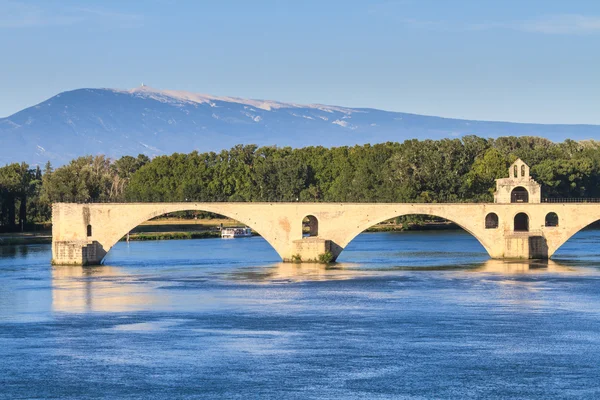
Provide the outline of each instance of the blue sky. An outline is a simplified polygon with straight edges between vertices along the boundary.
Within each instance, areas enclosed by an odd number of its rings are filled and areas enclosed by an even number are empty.
[[[143,83],[157,88],[183,90],[220,95],[374,108],[460,118],[527,122],[600,124],[600,1],[506,0],[499,1],[463,0],[314,1],[154,0],[140,1],[0,0],[0,116],[5,116],[42,101],[62,91],[84,87],[130,88]]]

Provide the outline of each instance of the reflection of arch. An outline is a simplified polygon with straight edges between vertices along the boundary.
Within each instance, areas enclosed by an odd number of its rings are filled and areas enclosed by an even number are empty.
[[[460,223],[456,218],[443,216],[442,213],[432,213],[434,212],[422,213],[417,212],[415,213],[408,212],[404,213],[392,213],[383,215],[374,220],[370,220],[369,222],[358,225],[357,228],[350,233],[342,243],[341,241],[338,250],[338,254],[355,238],[361,233],[374,226],[380,223],[394,218],[413,215],[419,215],[438,218],[451,222],[455,224],[475,238],[490,256],[492,253],[492,246],[487,243],[484,238],[475,234],[468,226],[468,225],[461,220]],[[473,220],[473,225],[474,229],[481,229],[481,221]]]
[[[303,236],[304,234],[304,226],[308,227],[309,233],[308,231],[308,236],[318,236],[318,220],[315,216],[311,215],[307,215],[303,220]]]
[[[499,219],[497,214],[495,213],[488,213],[485,219],[485,228],[488,229],[497,229],[499,225]]]
[[[545,226],[548,227],[558,227],[559,225],[559,219],[558,215],[554,212],[551,212],[547,214],[545,218]]]
[[[529,201],[529,194],[526,188],[525,188],[521,186],[514,188],[511,193],[511,203],[528,203]]]
[[[525,232],[529,231],[529,216],[525,213],[520,213],[516,214],[514,218],[514,231],[517,232]]]

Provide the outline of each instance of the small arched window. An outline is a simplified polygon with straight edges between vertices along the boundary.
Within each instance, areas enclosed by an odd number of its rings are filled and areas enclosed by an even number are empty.
[[[308,235],[306,236],[318,236],[318,221],[316,217],[312,215],[307,215],[303,220],[302,227],[303,225],[302,235],[305,236],[305,231],[307,231]]]
[[[499,225],[499,222],[498,215],[494,213],[490,213],[486,216],[485,221],[485,228],[488,229],[497,229]]]
[[[87,237],[91,237],[92,235],[92,227],[91,225],[87,225]]]
[[[513,173],[514,171],[514,178],[517,178],[518,176],[518,168],[515,164],[514,168]]]
[[[529,230],[529,218],[527,214],[523,213],[519,213],[515,216],[514,221],[514,231],[517,232],[528,232]]]
[[[522,165],[521,168],[521,177],[525,177],[526,173],[526,169],[525,165]]]
[[[557,214],[553,212],[551,212],[547,214],[545,220],[545,226],[548,227],[558,227],[559,225],[559,218]]]

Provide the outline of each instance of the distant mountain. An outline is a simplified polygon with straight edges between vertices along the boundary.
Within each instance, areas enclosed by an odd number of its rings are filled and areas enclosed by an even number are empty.
[[[0,120],[0,164],[23,161],[33,164],[43,164],[49,160],[57,167],[79,156],[89,154],[105,154],[114,158],[142,153],[152,156],[176,152],[217,151],[240,143],[299,147],[311,145],[334,146],[399,141],[412,138],[435,139],[473,134],[485,137],[533,135],[559,141],[569,138],[576,140],[600,138],[600,125],[551,125],[474,121],[444,118],[362,108],[352,108],[312,104],[307,105],[206,95],[177,91],[159,90],[144,86],[129,90],[101,89],[81,89],[61,93],[35,106],[23,110]]]

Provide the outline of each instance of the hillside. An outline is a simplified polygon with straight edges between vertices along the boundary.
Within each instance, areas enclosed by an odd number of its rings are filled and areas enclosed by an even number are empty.
[[[568,138],[579,140],[600,138],[600,126],[588,125],[550,125],[460,120],[370,109],[320,105],[306,105],[205,95],[186,92],[153,89],[146,85],[130,90],[100,89],[80,89],[61,93],[37,105],[23,110],[0,120],[0,164],[23,161],[33,164],[42,164],[49,160],[55,165],[61,165],[78,156],[89,154],[105,154],[111,157],[144,153],[150,156],[180,152],[219,150],[241,143],[298,147],[312,145],[334,146],[397,141],[414,138],[423,139],[435,139],[473,134],[485,137],[533,135],[559,141]]]

